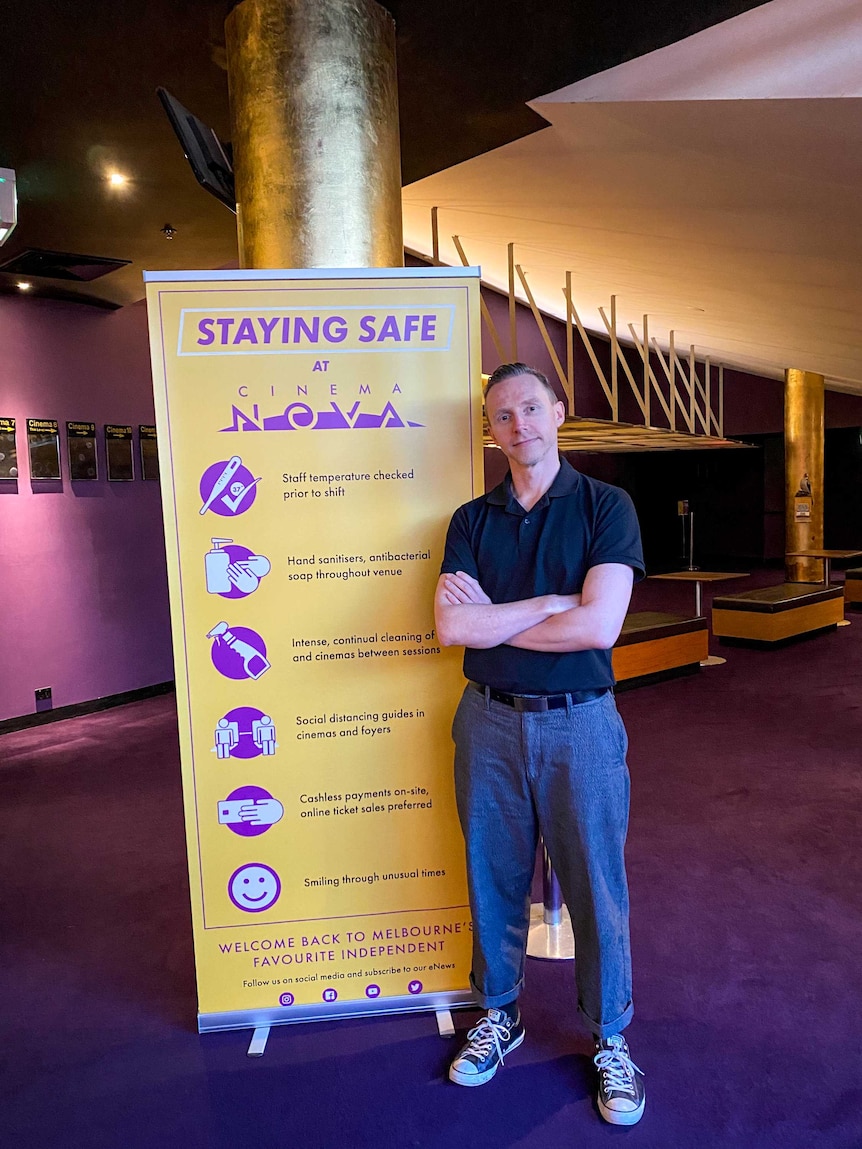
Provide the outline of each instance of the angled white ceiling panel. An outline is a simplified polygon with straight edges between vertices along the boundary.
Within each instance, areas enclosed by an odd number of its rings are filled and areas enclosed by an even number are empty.
[[[485,279],[505,290],[507,282],[506,244],[513,241],[540,307],[563,318],[565,271],[572,271],[576,307],[590,330],[605,331],[598,308],[616,294],[620,337],[647,312],[652,332],[665,347],[669,329],[675,329],[677,345],[744,369],[778,377],[788,365],[825,373],[833,386],[862,391],[862,97],[779,97],[730,98],[731,87],[694,97],[677,99],[653,96],[620,99],[627,68],[645,77],[661,75],[681,87],[686,71],[702,73],[685,53],[714,35],[740,45],[739,28],[746,30],[745,76],[755,77],[765,53],[764,74],[780,80],[783,67],[769,69],[770,61],[814,57],[796,76],[827,74],[817,50],[856,29],[856,56],[862,45],[862,3],[777,0],[673,46],[603,74],[605,83],[616,73],[613,88],[588,87],[598,76],[533,103],[550,127],[404,189],[405,244],[421,252],[431,253],[430,208],[439,207],[441,259],[459,262],[449,236],[459,234],[470,262],[481,264]],[[679,68],[656,67],[655,58],[673,53]]]
[[[862,97],[862,4],[857,0],[774,0],[676,43],[563,88],[536,101],[566,103],[591,101],[761,99]]]

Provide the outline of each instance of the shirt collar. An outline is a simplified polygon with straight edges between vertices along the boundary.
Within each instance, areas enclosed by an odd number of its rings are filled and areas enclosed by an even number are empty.
[[[550,499],[568,495],[577,490],[580,480],[580,475],[562,455],[560,461],[560,468],[549,489],[536,504],[534,509],[547,506]],[[510,512],[520,514],[525,513],[522,506],[517,500],[512,489],[511,472],[509,471],[500,484],[487,494],[486,499],[489,504],[504,506]]]

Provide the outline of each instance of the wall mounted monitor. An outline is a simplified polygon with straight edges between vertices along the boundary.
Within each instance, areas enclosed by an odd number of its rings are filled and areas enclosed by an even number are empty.
[[[228,153],[229,145],[224,145],[215,132],[187,109],[163,87],[157,87],[157,94],[181,145],[194,174],[201,186],[236,214],[235,184],[231,157]]]
[[[14,418],[0,418],[0,480],[17,480],[19,473],[17,455],[16,432],[16,422]]]
[[[94,422],[66,422],[66,429],[70,479],[75,482],[98,480],[98,467],[96,447],[96,426]]]
[[[31,480],[37,481],[48,480],[57,480],[61,479],[59,443],[59,423],[55,420],[27,418],[27,431]]]
[[[160,477],[156,427],[152,425],[139,425],[139,440],[141,467],[141,477],[145,480],[159,480]]]
[[[132,426],[128,425],[110,425],[105,425],[105,433],[107,468],[107,477],[109,481],[132,481],[134,477],[133,444]]]

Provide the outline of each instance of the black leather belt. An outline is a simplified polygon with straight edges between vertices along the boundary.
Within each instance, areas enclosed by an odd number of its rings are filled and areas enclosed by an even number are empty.
[[[470,682],[470,686],[483,695],[487,694],[490,699],[508,706],[518,711],[529,712],[542,712],[566,707],[570,702],[575,705],[595,700],[609,691],[610,687],[577,691],[562,694],[540,695],[522,695],[512,694],[489,688],[475,682]]]

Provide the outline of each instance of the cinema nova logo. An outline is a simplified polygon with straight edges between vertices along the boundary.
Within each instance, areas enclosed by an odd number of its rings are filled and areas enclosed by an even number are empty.
[[[379,412],[363,409],[362,400],[356,400],[348,407],[332,400],[326,409],[318,409],[305,402],[295,401],[286,406],[281,413],[260,418],[258,403],[253,405],[251,416],[233,404],[231,410],[232,424],[220,429],[222,432],[355,430],[364,429],[418,428],[425,425],[404,418],[389,400]]]

